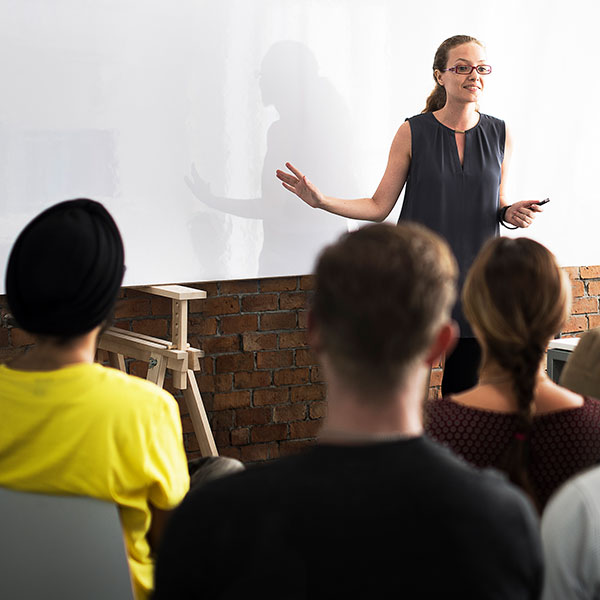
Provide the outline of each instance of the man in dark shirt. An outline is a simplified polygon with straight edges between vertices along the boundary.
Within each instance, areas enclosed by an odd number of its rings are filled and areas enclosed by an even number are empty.
[[[422,396],[431,363],[452,346],[456,332],[449,315],[455,296],[456,264],[445,242],[419,225],[371,225],[346,235],[324,251],[317,264],[315,293],[309,321],[309,340],[318,354],[328,387],[328,412],[316,445],[305,453],[253,468],[192,491],[173,516],[158,557],[155,598],[238,599],[245,596],[272,599],[383,597],[422,598],[537,599],[543,578],[537,516],[525,496],[494,471],[476,471],[422,435]]]

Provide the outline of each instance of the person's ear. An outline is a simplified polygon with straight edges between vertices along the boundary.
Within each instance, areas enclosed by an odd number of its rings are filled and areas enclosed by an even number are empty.
[[[434,71],[434,76],[436,81],[439,85],[443,87],[444,85],[442,79],[442,73],[440,70],[436,69]]]
[[[425,356],[425,361],[429,366],[435,361],[436,363],[441,356],[449,354],[454,348],[458,339],[458,327],[455,321],[448,321],[441,326],[438,331],[431,346]]]

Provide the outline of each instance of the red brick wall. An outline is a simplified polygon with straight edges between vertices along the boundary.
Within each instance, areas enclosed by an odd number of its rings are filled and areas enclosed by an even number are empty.
[[[207,300],[191,301],[189,321],[189,342],[206,353],[198,381],[219,451],[223,455],[239,458],[245,462],[254,462],[289,454],[313,441],[325,412],[325,388],[316,358],[307,345],[306,326],[308,303],[313,284],[310,275],[282,278],[200,283],[191,285],[207,292]],[[170,336],[170,300],[124,289],[115,313],[117,326],[159,337]],[[590,328],[599,327],[600,266],[566,267],[574,293],[572,314],[562,331],[561,336],[578,335]],[[28,334],[17,328],[0,327],[0,360],[10,357],[32,342]],[[185,404],[166,379],[165,387],[175,394],[180,404],[187,452],[190,457],[200,455]],[[430,398],[440,393],[441,371],[439,367],[432,371]],[[144,363],[130,362],[130,372],[145,377]],[[0,296],[0,311],[7,313],[5,298]]]
[[[188,338],[191,344],[204,350],[206,355],[202,362],[202,373],[198,377],[199,386],[210,417],[216,443],[221,454],[235,457],[247,462],[273,458],[289,453],[313,439],[325,409],[324,401],[325,391],[315,356],[307,346],[306,331],[307,310],[312,281],[310,276],[197,284],[207,292],[208,299],[191,302]],[[195,440],[189,440],[188,450],[195,448]]]
[[[589,329],[600,327],[599,301],[600,291],[600,266],[584,266],[580,267],[566,267],[565,270],[569,276],[571,282],[573,297],[571,316],[563,328],[561,337],[567,337],[577,335]]]

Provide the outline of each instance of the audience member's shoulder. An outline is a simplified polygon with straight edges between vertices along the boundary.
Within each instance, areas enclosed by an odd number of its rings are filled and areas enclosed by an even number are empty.
[[[427,400],[424,404],[424,411],[425,415],[436,415],[447,412],[452,410],[454,404],[446,397],[434,398],[436,399]]]
[[[243,502],[245,514],[252,514],[255,503],[260,502],[268,495],[263,485],[255,486],[255,471],[260,471],[269,466],[259,465],[252,465],[245,470],[211,480],[196,486],[192,486],[182,502],[177,509],[176,513],[177,521],[185,523],[193,523],[196,528],[196,514],[208,512],[216,518],[216,515],[226,515],[233,520],[239,516],[238,507]],[[197,524],[201,528],[211,525],[208,523]],[[265,485],[269,485],[268,479]]]
[[[492,468],[480,469],[473,466],[444,446],[428,438],[427,443],[436,455],[438,466],[436,476],[446,477],[449,483],[455,482],[451,488],[457,494],[464,497],[473,506],[480,506],[487,511],[493,511],[493,507],[500,507],[507,508],[511,506],[518,510],[533,514],[532,505],[521,490],[508,481],[504,473]]]
[[[580,512],[584,512],[593,513],[596,517],[600,516],[600,466],[595,466],[576,475],[563,484],[551,498],[544,513],[544,517],[551,515],[557,512],[560,519],[565,516],[565,512],[572,514]]]
[[[598,503],[600,506],[600,466],[595,466],[588,469],[579,474],[567,482],[567,485],[572,483],[575,486],[592,494],[598,498]]]
[[[596,415],[600,418],[600,399],[587,395],[589,396],[584,396],[584,403],[583,408],[588,412],[592,413]]]
[[[103,387],[107,396],[109,395],[123,406],[123,403],[128,403],[132,405],[154,403],[159,406],[176,402],[172,395],[152,382],[146,380],[139,377],[127,374],[117,369],[100,365],[94,365],[97,379],[97,385]]]
[[[573,426],[582,428],[592,435],[597,435],[599,431],[598,426],[600,426],[600,400],[594,397],[587,395],[583,395],[583,404],[579,407],[572,409],[558,411],[542,416],[547,416],[551,420],[556,420],[560,422],[566,422]]]
[[[560,376],[560,385],[585,396],[600,397],[600,372],[597,367],[600,356],[600,328],[596,328],[585,332],[579,341],[576,347],[571,354]]]
[[[462,430],[462,420],[477,418],[478,415],[455,402],[447,397],[440,398],[427,401],[424,406],[424,426],[426,433],[434,439],[445,439],[450,432],[449,425],[456,426],[457,422]]]
[[[565,598],[596,598],[599,587],[598,558],[600,551],[600,468],[594,467],[570,479],[553,494],[546,506],[542,518],[541,531],[546,569],[544,577],[544,600],[561,600]]]
[[[243,470],[207,482],[190,490],[186,499],[187,503],[194,504],[199,502],[217,506],[222,506],[233,502],[237,503],[241,494],[246,502],[256,502],[259,506],[269,501],[284,489],[294,484],[296,474],[310,458],[310,450],[298,455],[275,459],[267,462],[249,465]]]

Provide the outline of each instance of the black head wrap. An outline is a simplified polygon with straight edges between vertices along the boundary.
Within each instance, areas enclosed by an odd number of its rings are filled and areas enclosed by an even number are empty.
[[[73,336],[88,332],[108,318],[115,301],[124,275],[124,249],[119,231],[112,217],[100,203],[86,199],[76,199],[59,203],[49,208],[33,219],[19,235],[11,250],[6,275],[6,290],[8,302],[14,317],[21,328],[35,334]]]

